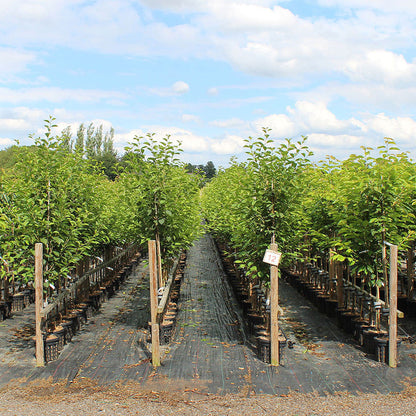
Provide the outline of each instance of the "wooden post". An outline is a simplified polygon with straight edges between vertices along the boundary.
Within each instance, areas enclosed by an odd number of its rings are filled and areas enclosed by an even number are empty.
[[[41,313],[43,306],[43,243],[36,243],[35,246],[35,320],[36,318],[35,327],[36,349],[36,367],[42,367],[45,365],[44,346],[44,342],[42,333],[41,322]]]
[[[408,281],[407,296],[409,300],[413,299],[413,293],[414,287],[413,289],[414,281],[414,242],[411,242],[408,250],[407,261],[407,273]]]
[[[390,245],[390,293],[389,316],[389,366],[393,368],[397,368],[397,291],[398,269],[398,249],[397,245]]]
[[[387,256],[387,248],[385,242],[384,244],[385,237],[385,233],[383,230],[383,234],[382,255],[382,259],[383,277],[385,293],[384,294],[384,300],[386,304],[386,307],[390,306],[389,305],[389,288],[388,277]]]
[[[160,241],[160,240],[158,239],[156,240],[157,256],[157,261],[158,279],[158,286],[159,288],[163,286],[164,286],[162,272],[161,250]]]
[[[278,275],[278,266],[271,265],[270,270],[270,278],[271,282],[270,291],[270,299],[271,327],[271,366],[279,366],[279,332],[278,317],[279,303],[278,292],[279,288]],[[274,242],[270,245],[270,249],[277,252],[279,247]]]
[[[152,362],[154,367],[160,366],[160,356],[159,333],[159,326],[157,322],[157,309],[158,305],[157,282],[158,273],[157,264],[157,257],[156,240],[149,240],[148,244],[149,258],[150,286],[150,296],[151,318],[152,340]]]
[[[343,294],[343,269],[342,264],[341,262],[337,262],[336,268],[337,282],[337,300],[338,306],[339,308],[343,307],[343,301],[344,303]]]

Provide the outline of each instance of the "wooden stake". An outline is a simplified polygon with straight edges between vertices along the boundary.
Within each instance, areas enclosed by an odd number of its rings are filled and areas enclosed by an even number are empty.
[[[382,255],[382,259],[383,277],[385,293],[384,294],[384,298],[387,308],[389,305],[389,285],[388,281],[387,252],[387,248],[385,242],[384,244],[385,238],[385,233],[383,230],[383,234]]]
[[[407,296],[409,300],[413,299],[414,271],[414,242],[411,242],[407,257],[407,273],[408,281]]]
[[[164,286],[163,280],[162,269],[161,251],[160,240],[158,237],[156,241],[157,255],[157,260],[158,280],[158,286],[159,288],[163,286]]]
[[[342,264],[341,262],[337,262],[336,268],[337,282],[337,300],[338,306],[339,308],[343,307],[343,301],[344,303],[343,294],[343,269]]]
[[[390,245],[390,293],[389,316],[389,366],[393,368],[397,368],[397,291],[398,269],[398,249],[397,245]]]
[[[43,243],[36,243],[35,246],[35,315],[36,323],[35,321],[36,355],[36,367],[43,367],[45,364],[44,347],[44,343],[41,326],[41,313],[43,306]]]
[[[160,349],[159,328],[159,324],[153,322],[151,327],[152,333],[152,361],[153,367],[158,367],[161,365],[160,358]]]
[[[159,334],[159,326],[157,322],[157,310],[158,306],[157,281],[158,274],[157,265],[157,259],[156,240],[149,240],[148,244],[149,258],[150,286],[150,296],[151,318],[152,340],[152,362],[154,367],[160,366],[160,357]]]
[[[279,289],[278,284],[278,266],[274,266],[272,265],[270,269],[270,278],[271,282],[270,291],[271,323],[271,366],[279,366],[279,331],[278,318],[279,302],[278,293]],[[273,243],[270,245],[270,249],[277,252],[278,248],[277,244]]]

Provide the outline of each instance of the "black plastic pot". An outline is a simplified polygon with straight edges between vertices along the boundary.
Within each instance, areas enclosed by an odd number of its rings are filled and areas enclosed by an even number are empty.
[[[262,325],[264,322],[264,317],[261,315],[255,312],[252,312],[247,314],[247,318],[248,330],[250,334],[255,334],[255,329],[256,325]]]
[[[21,311],[24,309],[25,303],[24,304],[25,297],[24,293],[17,293],[13,295],[12,300],[12,311]]]
[[[329,300],[329,296],[325,294],[318,294],[316,299],[319,312],[324,313],[326,313],[326,301]]]
[[[376,337],[375,340],[376,358],[378,362],[387,363],[388,365],[389,361],[389,339],[386,335],[382,337]],[[399,346],[401,345],[401,341],[399,338],[397,341],[397,356],[399,351]]]
[[[353,321],[359,317],[360,316],[356,313],[351,311],[347,311],[342,313],[342,328],[345,332],[349,334],[353,334],[355,327]]]
[[[326,313],[328,317],[335,317],[338,305],[338,304],[337,300],[336,300],[328,298],[325,301],[325,313]]]
[[[360,342],[363,328],[367,330],[370,326],[368,321],[364,319],[358,318],[357,318],[352,321],[353,329],[353,335],[356,340],[356,341]],[[361,342],[360,345],[362,345]]]
[[[59,356],[59,350],[58,346],[59,342],[59,338],[55,335],[51,334],[52,335],[48,335],[44,341],[44,347],[45,361],[48,362],[56,360]]]
[[[385,331],[378,331],[374,329],[367,329],[363,331],[363,347],[366,351],[367,353],[371,354],[375,354],[376,352],[376,345],[375,338],[380,337],[381,337],[387,334]]]
[[[174,326],[174,322],[172,321],[164,320],[160,326],[160,337],[163,342],[167,344],[170,342],[172,335]]]
[[[258,336],[257,339],[257,354],[260,360],[266,363],[271,363],[271,342],[270,337],[266,336]],[[279,339],[279,363],[283,362],[284,354],[284,347],[286,346],[287,340],[281,336]]]

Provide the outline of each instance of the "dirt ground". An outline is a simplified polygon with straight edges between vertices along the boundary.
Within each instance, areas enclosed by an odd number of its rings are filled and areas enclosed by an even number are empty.
[[[0,415],[99,415],[153,415],[157,414],[206,415],[373,415],[376,411],[388,415],[414,415],[416,411],[416,347],[412,344],[403,342],[398,369],[391,369],[368,356],[328,318],[320,313],[288,284],[281,280],[279,294],[284,313],[280,323],[293,348],[286,348],[281,366],[276,369],[260,361],[242,324],[242,317],[228,284],[212,239],[206,235],[196,243],[189,252],[182,286],[176,328],[171,344],[163,346],[162,366],[156,370],[152,367],[146,346],[149,297],[147,269],[144,263],[138,267],[115,296],[108,301],[63,350],[59,358],[43,368],[34,368],[33,346],[30,342],[30,326],[33,322],[31,307],[0,324]],[[405,327],[413,331],[414,326]]]
[[[99,386],[89,380],[75,382],[69,386],[46,380],[40,383],[36,382],[25,388],[16,387],[0,390],[0,415],[66,415],[70,416],[81,415],[167,415],[171,414],[190,415],[279,415],[285,416],[308,415],[415,415],[416,391],[414,387],[409,388],[400,393],[380,394],[361,394],[341,393],[333,395],[323,396],[296,393],[284,395],[284,397],[271,395],[253,395],[234,394],[218,395],[178,388],[167,391],[158,390],[156,384],[152,391],[134,383],[112,386],[111,388]]]

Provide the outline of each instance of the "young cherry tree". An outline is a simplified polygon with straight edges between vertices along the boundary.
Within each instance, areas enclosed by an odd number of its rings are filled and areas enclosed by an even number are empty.
[[[35,139],[35,147],[23,148],[18,160],[12,169],[4,173],[2,180],[2,196],[1,201],[2,220],[0,224],[2,237],[0,241],[1,255],[9,266],[8,277],[12,275],[24,283],[33,280],[33,269],[34,243],[42,242],[44,246],[45,279],[50,283],[58,285],[80,259],[105,239],[106,233],[100,223],[100,205],[95,189],[95,182],[98,176],[77,154],[70,153],[61,136],[53,136],[54,118],[46,120],[46,131],[44,136]]]
[[[149,240],[157,240],[160,244],[163,264],[167,264],[170,259],[184,249],[190,246],[199,233],[201,219],[199,213],[199,180],[196,175],[188,174],[178,157],[181,152],[179,146],[171,142],[169,136],[156,140],[154,134],[147,134],[146,137],[135,137],[130,146],[126,148],[127,156],[127,168],[120,178],[127,190],[130,220],[130,238],[143,244]]]

